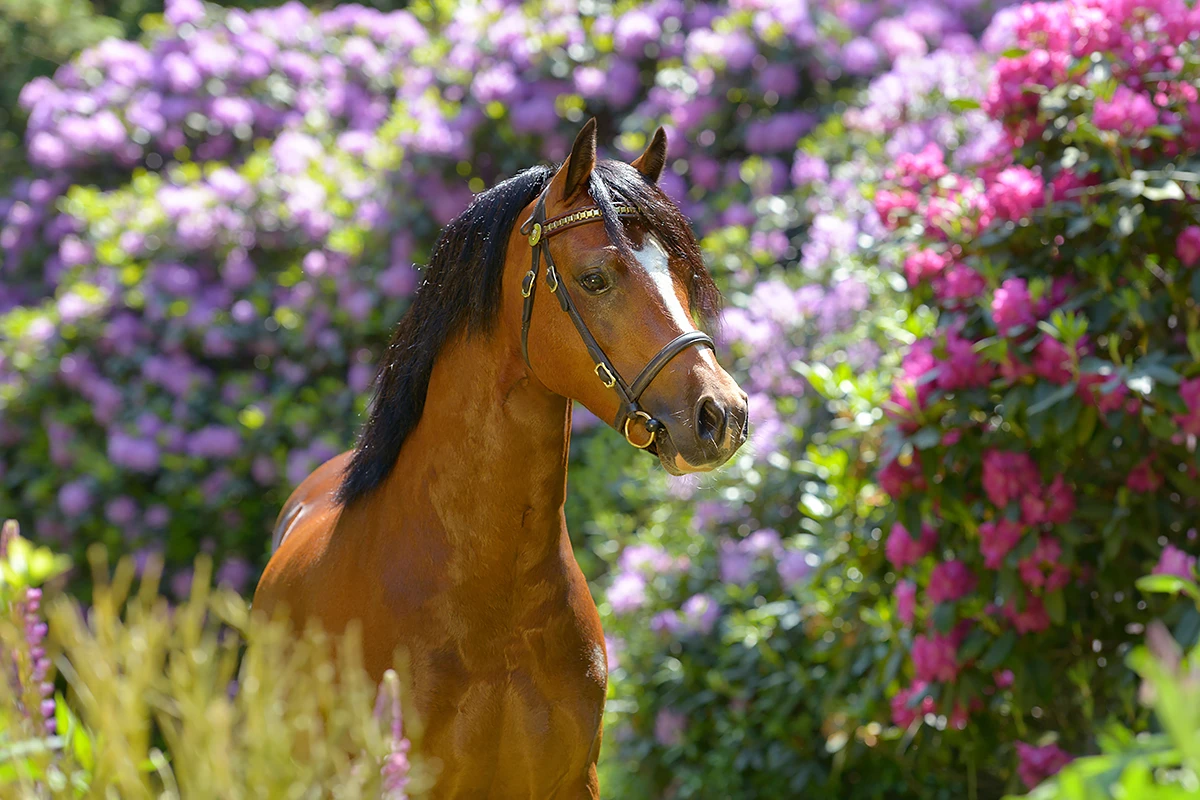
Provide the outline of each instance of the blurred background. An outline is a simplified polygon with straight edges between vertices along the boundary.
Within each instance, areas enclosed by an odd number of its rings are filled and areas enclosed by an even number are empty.
[[[878,212],[875,189],[897,158],[936,147],[952,171],[973,170],[1007,142],[1002,124],[982,109],[992,62],[1011,47],[1018,14],[991,0],[653,0],[415,0],[367,4],[105,0],[0,0],[0,517],[20,518],[33,538],[81,561],[86,546],[166,559],[168,592],[185,597],[197,553],[213,555],[218,581],[248,595],[267,559],[270,528],[286,495],[311,469],[352,444],[387,335],[403,314],[438,232],[476,193],[525,167],[562,159],[582,121],[596,116],[604,156],[632,160],[660,123],[669,131],[669,165],[660,185],[689,215],[726,300],[720,335],[723,359],[751,395],[752,440],[724,471],[700,478],[673,479],[585,411],[576,410],[567,514],[578,560],[593,586],[609,640],[611,682],[602,765],[606,797],[998,797],[1054,770],[1044,764],[1018,777],[1013,740],[1037,738],[996,705],[969,727],[893,705],[912,638],[895,628],[883,522],[893,513],[874,470],[882,458],[881,421],[906,347],[935,329],[935,312],[906,298],[905,251]],[[86,601],[90,580],[77,569],[69,587]]]

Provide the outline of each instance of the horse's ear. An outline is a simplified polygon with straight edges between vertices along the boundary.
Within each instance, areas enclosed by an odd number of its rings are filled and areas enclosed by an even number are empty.
[[[590,176],[596,164],[597,156],[596,121],[593,117],[583,127],[577,136],[569,156],[559,174],[563,181],[560,196],[561,202],[567,202],[574,198],[581,190],[586,190]]]
[[[667,146],[667,137],[664,128],[660,126],[655,132],[647,149],[631,164],[652,183],[657,184],[662,174],[666,164]]]

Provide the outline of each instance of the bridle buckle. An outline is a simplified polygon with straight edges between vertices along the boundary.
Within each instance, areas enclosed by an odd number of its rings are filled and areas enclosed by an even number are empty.
[[[616,378],[606,364],[602,363],[598,363],[595,367],[595,372],[606,388],[613,388],[616,382]]]
[[[522,283],[521,294],[523,298],[529,298],[533,290],[533,284],[536,279],[536,275],[533,270],[529,270],[523,278]]]
[[[549,289],[552,293],[556,293],[559,287],[559,281],[556,269],[551,265],[547,270],[546,277],[546,281]]]

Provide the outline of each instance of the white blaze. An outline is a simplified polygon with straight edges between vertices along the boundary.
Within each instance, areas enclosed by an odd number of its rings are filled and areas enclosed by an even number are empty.
[[[657,239],[652,236],[647,235],[644,240],[642,249],[633,251],[638,262],[644,269],[656,288],[664,306],[673,320],[683,331],[694,330],[694,325],[681,304],[676,293],[673,277],[669,269],[669,257]]]
[[[650,277],[664,307],[681,332],[685,332],[695,330],[695,324],[683,307],[676,293],[674,280],[669,268],[669,256],[655,237],[648,235],[644,238],[642,249],[633,251],[635,257],[646,273]],[[707,361],[712,359],[711,351],[707,348],[701,347],[701,358]]]

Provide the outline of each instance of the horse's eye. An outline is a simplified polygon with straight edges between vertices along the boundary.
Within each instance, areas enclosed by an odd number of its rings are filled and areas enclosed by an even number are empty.
[[[609,284],[605,275],[602,271],[596,270],[584,274],[580,279],[580,283],[586,291],[595,294],[601,294],[609,288]]]

